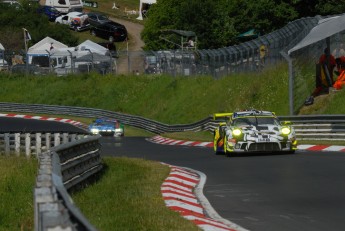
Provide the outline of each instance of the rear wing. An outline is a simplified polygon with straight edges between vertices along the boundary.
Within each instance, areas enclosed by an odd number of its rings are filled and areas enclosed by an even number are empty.
[[[229,119],[230,119],[230,117],[234,114],[232,113],[216,113],[213,115],[213,119],[219,121],[225,121]]]

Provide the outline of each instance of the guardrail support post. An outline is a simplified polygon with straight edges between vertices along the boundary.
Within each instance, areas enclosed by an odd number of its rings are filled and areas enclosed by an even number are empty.
[[[15,144],[14,142],[15,148],[15,153],[18,157],[20,154],[20,140],[21,136],[20,138],[20,133],[15,133],[15,142],[14,140]]]
[[[5,147],[5,154],[8,155],[10,154],[10,135],[9,133],[5,133],[4,137]]]
[[[31,154],[31,144],[30,133],[25,133],[25,154],[28,158]]]
[[[36,133],[36,154],[37,156],[41,154],[42,143],[41,140],[41,133]]]
[[[69,141],[68,137],[69,138],[68,136],[70,135],[67,133],[63,133],[63,139],[62,137],[63,142],[62,140],[63,144],[70,142]]]
[[[46,150],[49,150],[51,147],[51,142],[50,144],[51,140],[51,133],[46,133],[45,136],[45,142]]]
[[[58,133],[54,133],[54,147],[55,147],[59,145],[60,145],[60,134]]]

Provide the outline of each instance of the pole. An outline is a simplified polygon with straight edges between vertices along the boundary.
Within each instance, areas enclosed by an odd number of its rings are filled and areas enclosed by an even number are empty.
[[[28,49],[27,44],[27,39],[25,31],[27,29],[23,28],[22,27],[23,31],[24,42],[25,48],[25,49],[26,54]]]

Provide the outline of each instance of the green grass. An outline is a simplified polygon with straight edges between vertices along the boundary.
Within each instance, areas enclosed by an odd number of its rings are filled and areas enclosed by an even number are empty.
[[[20,230],[25,231],[34,229],[34,217],[33,213],[34,209],[33,200],[33,189],[35,182],[35,177],[37,172],[38,166],[36,159],[28,159],[24,157],[8,156],[4,156],[0,155],[0,227],[0,231],[16,231]]]
[[[193,223],[181,217],[178,213],[168,209],[165,205],[160,190],[161,185],[168,175],[170,171],[169,167],[156,162],[140,159],[124,158],[113,158],[107,157],[102,159],[106,166],[105,172],[98,181],[79,192],[71,194],[75,203],[87,218],[97,229],[102,230],[141,231],[148,230],[152,231],[171,230],[199,230]]]
[[[286,64],[282,64],[261,73],[245,74],[237,74],[216,80],[208,76],[196,77],[144,76],[112,76],[99,76],[94,74],[86,75],[61,77],[57,78],[52,76],[41,77],[33,76],[19,76],[0,73],[1,88],[0,101],[6,102],[74,106],[96,108],[140,116],[169,124],[193,123],[205,118],[216,112],[229,112],[252,107],[261,110],[269,110],[274,111],[279,115],[289,115],[288,100],[288,76]],[[166,209],[158,189],[169,171],[157,163],[149,163],[144,160],[129,160],[125,158],[104,160],[108,167],[101,180],[79,194],[75,194],[77,204],[94,225],[105,230],[111,230],[114,224],[107,224],[114,220],[122,230],[173,230],[184,221],[179,215]],[[24,160],[19,157],[2,157],[0,164],[0,193],[1,198],[0,219],[0,230],[30,230],[33,226],[33,197],[32,193],[37,167],[32,161]],[[315,104],[302,109],[300,114],[345,114],[345,107],[342,107],[345,97],[345,91],[340,91],[332,95],[316,98]],[[212,141],[212,135],[208,132],[185,132],[162,135],[177,139]],[[126,126],[125,131],[125,136],[153,136],[148,132]],[[87,124],[91,122],[92,118],[71,117],[67,115],[45,115],[57,117],[70,118]],[[134,225],[135,229],[129,229],[122,220]],[[101,205],[92,207],[92,211],[87,205],[91,203]],[[152,205],[145,210],[144,202],[148,202]],[[331,144],[343,145],[343,142],[332,142]],[[181,230],[193,230],[189,227]],[[102,214],[109,209],[109,214]],[[299,143],[313,143],[304,141]],[[89,202],[95,197],[95,201]]]
[[[287,84],[288,78],[286,66],[278,66],[270,71],[259,73],[234,75],[216,80],[211,77],[190,77],[150,76],[119,76],[109,75],[105,76],[87,75],[60,77],[23,77],[0,74],[0,79],[2,83],[2,93],[0,97],[0,101],[7,102],[27,103],[74,106],[97,108],[141,116],[168,124],[191,123],[203,119],[216,112],[224,112],[244,109],[252,107],[259,109],[272,110],[279,115],[288,115],[288,92]]]

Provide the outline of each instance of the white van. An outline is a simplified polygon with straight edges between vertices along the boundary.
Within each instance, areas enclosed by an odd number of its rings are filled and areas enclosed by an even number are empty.
[[[55,7],[57,10],[63,14],[67,14],[69,12],[75,11],[82,12],[83,8],[83,5],[82,0],[46,0],[44,5],[49,6]]]

